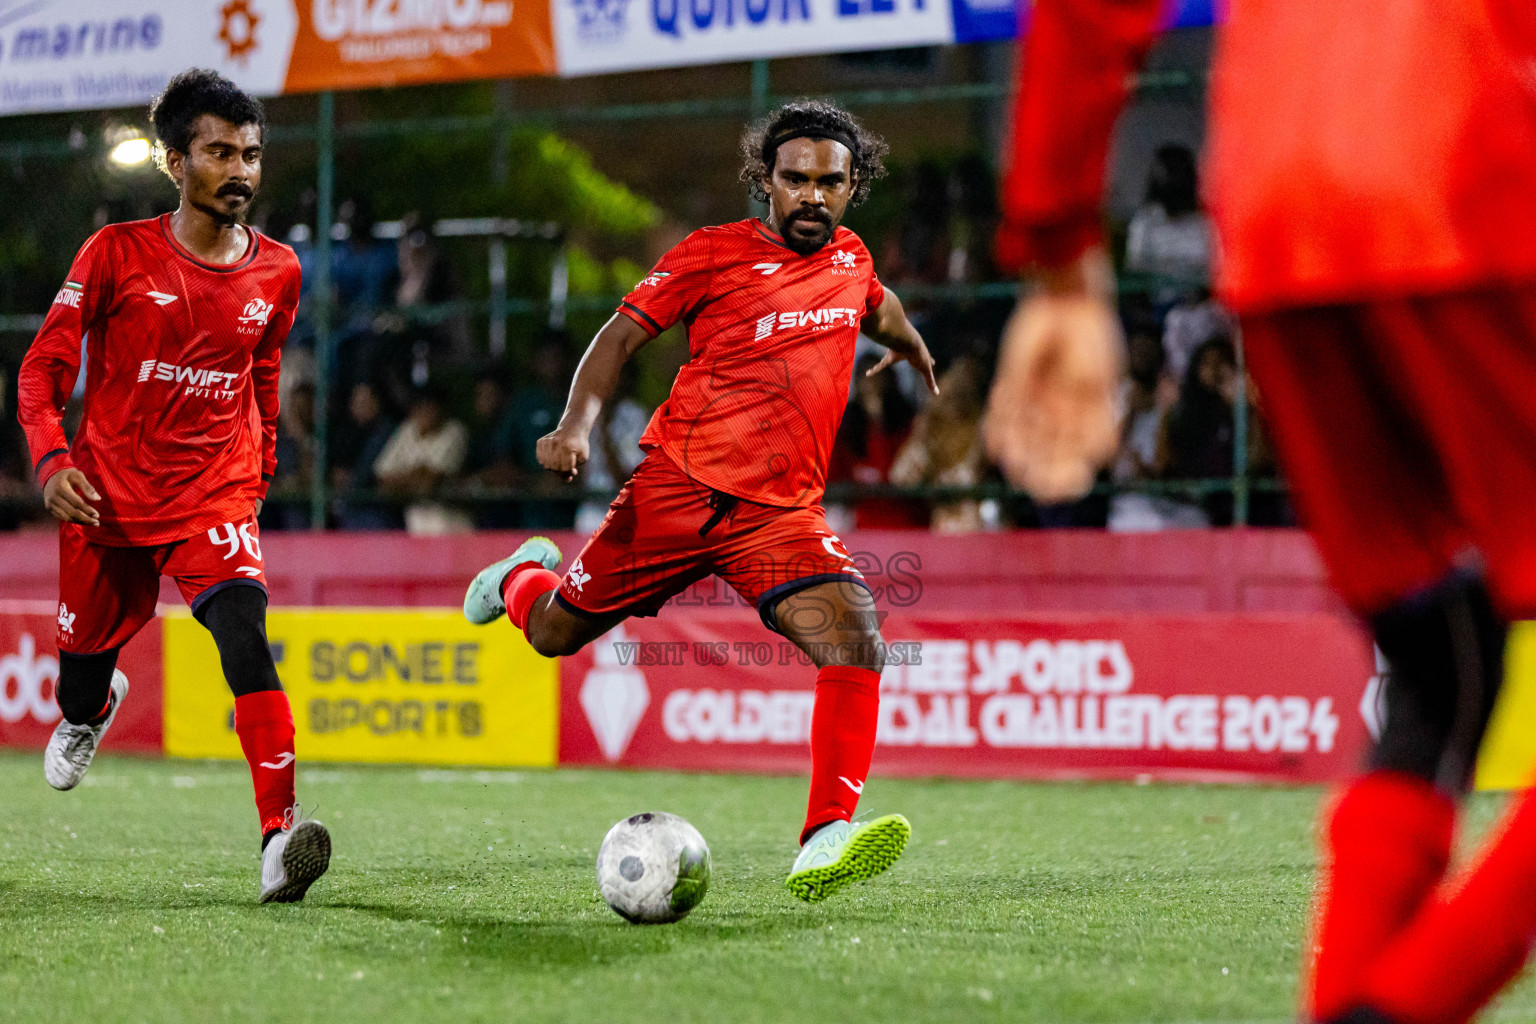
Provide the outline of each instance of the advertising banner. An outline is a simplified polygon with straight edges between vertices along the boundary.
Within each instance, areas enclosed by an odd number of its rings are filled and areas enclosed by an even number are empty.
[[[556,73],[547,0],[379,0],[0,0],[0,114],[55,110],[145,105],[175,73],[192,66],[213,68],[258,95]]]
[[[994,40],[1015,36],[1022,18],[1014,0],[0,0],[0,114],[138,106],[147,103],[175,73],[192,66],[214,68],[258,95],[540,75],[578,75],[812,54]],[[1173,0],[1168,17],[1170,26],[1209,24],[1215,16],[1214,0]]]
[[[55,695],[58,667],[56,638],[61,625],[72,622],[70,609],[50,603],[0,601],[0,746],[42,750],[61,716]],[[120,709],[104,746],[105,750],[157,754],[161,752],[161,634],[158,622],[150,624],[122,649],[117,666],[130,680],[129,696]]]
[[[954,42],[952,0],[550,0],[561,75],[576,75],[724,62],[782,56],[937,44]]]
[[[1376,718],[1377,671],[1370,642],[1349,622],[1330,616],[1056,616],[892,615],[882,627],[890,651],[883,679],[875,771],[892,774],[994,777],[1136,777],[1314,782],[1346,777],[1357,767]],[[805,771],[816,672],[793,646],[749,616],[667,617],[630,621],[562,665],[561,763],[708,770]]]
[[[549,766],[554,763],[556,738],[556,663],[536,654],[516,629],[471,627],[457,609],[273,609],[268,616],[268,636],[296,721],[296,753],[301,760],[502,766]],[[242,754],[233,726],[234,700],[222,678],[217,651],[208,632],[186,612],[165,617],[165,752],[173,756],[239,759]]]

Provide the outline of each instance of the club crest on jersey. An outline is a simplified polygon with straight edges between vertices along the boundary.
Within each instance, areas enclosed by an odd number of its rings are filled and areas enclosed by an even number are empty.
[[[654,286],[659,284],[661,280],[671,275],[670,272],[655,271],[640,281],[636,287]]]
[[[68,633],[72,635],[74,634],[73,626],[78,614],[68,611],[66,603],[60,602],[57,621],[61,633]]]
[[[830,256],[833,272],[845,276],[856,273],[857,256],[854,252],[839,250],[832,252]]]
[[[245,306],[242,314],[238,319],[241,324],[255,324],[265,327],[271,314],[274,310],[273,304],[266,302],[260,298],[254,298]]]

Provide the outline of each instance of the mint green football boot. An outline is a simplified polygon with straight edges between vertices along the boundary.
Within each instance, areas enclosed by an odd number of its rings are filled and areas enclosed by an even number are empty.
[[[786,881],[786,887],[796,896],[808,902],[820,902],[850,884],[867,880],[885,871],[900,858],[911,835],[911,825],[904,816],[895,813],[857,824],[836,821],[818,830],[800,851]]]
[[[492,564],[479,572],[469,585],[463,604],[463,616],[472,624],[481,625],[493,622],[507,613],[502,594],[502,585],[511,569],[526,562],[537,562],[552,571],[561,563],[562,556],[557,546],[547,537],[535,536],[525,541],[509,556]]]

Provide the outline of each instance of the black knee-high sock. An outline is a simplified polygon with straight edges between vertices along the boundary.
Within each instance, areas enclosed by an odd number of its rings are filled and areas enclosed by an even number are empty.
[[[195,615],[212,634],[219,652],[222,666],[230,689],[237,698],[251,693],[282,690],[264,629],[268,595],[261,588],[252,586],[234,586],[217,593],[199,608]]]
[[[113,648],[108,650],[91,654],[77,654],[61,651],[59,657],[59,673],[56,698],[64,719],[73,724],[85,724],[94,722],[106,713],[112,678],[121,648]]]

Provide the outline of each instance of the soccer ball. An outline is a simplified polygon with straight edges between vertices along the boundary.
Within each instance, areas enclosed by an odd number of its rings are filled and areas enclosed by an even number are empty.
[[[690,823],[678,816],[663,812],[644,812],[622,820],[609,830],[600,848],[596,864],[599,889],[608,906],[632,923],[668,923],[680,920],[704,899],[710,877],[710,853],[704,838]]]

